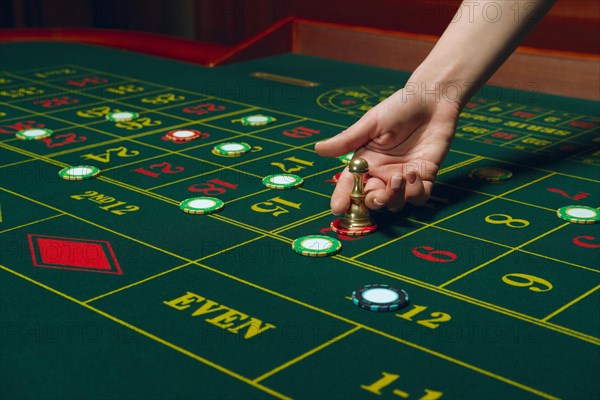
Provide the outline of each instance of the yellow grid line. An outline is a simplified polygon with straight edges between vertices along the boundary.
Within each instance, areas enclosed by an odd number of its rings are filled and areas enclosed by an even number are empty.
[[[241,279],[222,272],[198,263],[194,263],[206,269],[210,270],[214,272],[228,277],[235,280],[271,293],[276,294],[276,292],[271,291],[267,289]],[[280,297],[287,298],[287,299],[296,303],[301,304],[309,308],[318,310],[328,315],[345,320],[347,319],[336,315],[299,301],[288,297],[278,293],[277,294]],[[405,344],[418,348],[431,354],[432,350],[407,342]],[[468,364],[464,363],[463,366],[467,366],[471,369],[484,373],[487,375],[487,371],[480,369],[477,367],[472,367]],[[437,356],[447,359],[450,361],[454,361],[455,360],[438,352],[433,352]],[[507,380],[503,377],[492,374],[495,378],[506,382],[512,384],[513,381]],[[400,341],[401,339],[394,338],[393,336],[386,334],[383,335],[394,339],[395,340]],[[377,333],[381,333],[380,332],[368,327],[363,327],[366,329],[371,330]],[[107,230],[109,230],[105,228],[99,225],[100,228]],[[462,362],[459,362],[459,366],[463,364]],[[122,236],[126,237],[125,235],[119,234]],[[80,219],[82,218],[74,217]],[[96,224],[90,223],[94,225]]]
[[[0,269],[5,271],[47,290],[80,306],[85,308],[133,331],[189,357],[225,374],[273,396],[277,398],[286,400],[291,398],[284,395],[276,391],[251,380],[244,376],[185,349],[131,324],[116,317],[70,296],[53,288],[17,272],[0,264]]]
[[[283,294],[261,286],[197,262],[197,266],[237,281],[293,303],[301,305],[310,309],[377,334],[442,359],[479,373],[537,395],[551,399],[557,399],[555,397],[491,372],[425,347],[397,337],[379,330],[338,315],[295,299]]]
[[[108,102],[114,104],[131,108],[134,107],[146,113],[153,113],[170,118],[171,118],[188,122],[191,121],[190,119],[174,115],[163,113],[161,110],[165,108],[150,109],[139,105],[134,106],[120,101],[117,99],[111,99],[91,94],[88,92],[86,96]],[[69,90],[61,86],[48,82],[44,82],[29,78],[25,78],[31,82],[51,88],[63,90]],[[240,110],[216,115],[205,118],[209,120],[235,115],[243,112],[243,110]],[[211,96],[203,95],[205,98],[201,100],[195,100],[190,102],[210,100],[216,98]],[[33,113],[46,116],[50,118],[60,120],[60,119],[50,115],[44,114],[40,114],[37,112]],[[236,103],[239,105],[243,105],[255,109],[257,107],[241,103]],[[226,102],[234,103],[229,100],[223,99],[219,99]],[[204,121],[201,119],[196,121],[199,122]],[[155,83],[154,86],[158,86]]]
[[[484,308],[497,312],[501,314],[543,327],[596,345],[600,345],[600,339],[568,328],[551,323],[542,321],[533,317],[490,303],[447,289],[443,288],[408,277],[361,261],[354,260],[351,265],[395,279],[406,282],[425,289]],[[342,260],[350,260],[338,254],[334,258]]]
[[[523,168],[525,168],[542,172],[557,175],[568,177],[575,179],[583,180],[592,182],[596,183],[600,183],[600,180],[593,179],[574,175],[561,172],[553,171],[533,166],[520,164],[505,160],[493,158],[494,157],[485,156],[484,159],[492,161],[512,165]],[[464,151],[460,150],[451,149],[450,151],[459,154],[466,155],[474,157],[478,155]]]
[[[33,161],[35,161],[31,159],[25,159],[27,160],[23,160],[7,164],[4,164],[0,165],[0,169],[2,168],[9,167],[26,163]],[[0,147],[1,145],[3,143],[0,143]]]
[[[423,288],[461,300],[467,301],[479,306],[528,322],[532,322],[541,326],[593,343],[598,342],[600,345],[600,339],[592,338],[575,331],[548,323],[544,324],[540,324],[538,320],[532,318],[500,307],[461,295],[451,291],[447,291],[432,285],[373,266],[337,255],[333,257],[345,261],[349,264],[367,269],[373,272],[411,283]],[[187,262],[192,262],[194,261],[126,235],[72,214],[64,212],[65,214],[99,228],[123,237]],[[290,243],[291,239],[280,236],[267,231],[262,230],[216,214],[210,214],[209,217],[213,217],[236,226],[252,231],[261,235],[265,235],[285,243]],[[54,207],[1,187],[0,189],[17,196],[60,212],[63,211]],[[311,306],[303,302],[307,307]]]
[[[362,329],[358,326],[355,327],[341,334],[334,338],[329,340],[322,344],[308,351],[269,371],[252,380],[257,383],[262,381],[277,373],[278,373],[316,353],[333,344]]]
[[[437,286],[443,288],[459,280],[486,266],[502,258],[503,258],[519,249],[532,243],[570,224],[569,222],[554,228],[535,237],[524,243],[501,254],[496,257],[481,264]]]
[[[234,223],[232,225],[239,226],[241,225],[235,221],[229,220]],[[252,229],[252,231],[257,232],[263,234],[264,234],[263,232]],[[474,159],[480,156],[474,156],[473,159]],[[146,193],[140,192],[138,192],[144,194]],[[408,235],[404,235],[403,237],[407,236]],[[359,256],[355,256],[354,258],[358,257]],[[132,187],[135,189],[138,189],[134,187]],[[436,222],[440,222],[442,221],[438,221]],[[247,224],[246,227],[248,227]],[[424,229],[423,227],[422,229]]]
[[[545,322],[568,309],[569,308],[583,299],[600,289],[600,285],[598,285],[585,293],[584,293],[558,309],[548,315],[542,319],[541,320]]]
[[[118,77],[122,79],[131,79],[131,78],[118,74],[104,72],[86,67],[77,67],[96,73],[102,73],[106,75],[110,75]],[[235,104],[246,106],[248,105],[245,103],[217,96],[202,94],[212,99],[216,99],[229,102]],[[304,118],[304,117],[294,114],[268,108],[260,107],[261,109],[283,115],[300,118]],[[344,129],[348,127],[347,126],[326,121],[319,120],[310,118],[311,120],[328,125],[333,126],[339,127]],[[157,86],[163,86],[165,85],[149,82],[144,80],[134,79],[134,81],[152,85]],[[175,89],[181,92],[197,95],[197,92],[195,92],[180,88]]]
[[[501,247],[517,250],[517,251],[553,261],[575,267],[581,269],[596,273],[600,273],[600,270],[584,266],[577,264],[564,260],[558,259],[541,254],[504,244],[495,242],[475,236],[458,231],[453,230],[448,228],[439,226],[431,225],[432,228],[441,230],[449,232],[455,234],[491,244]],[[418,222],[422,224],[422,222],[410,219],[409,220],[413,222]]]
[[[60,213],[62,214],[57,214],[52,216],[40,219],[30,222],[16,226],[2,230],[0,230],[0,234],[2,234],[25,227],[29,226],[43,222],[57,218],[63,216],[64,214]],[[2,222],[1,211],[0,213],[0,222]]]
[[[479,203],[473,205],[441,219],[427,225],[435,226],[447,220],[467,212],[497,199],[499,199],[506,195],[540,181],[548,178],[554,175],[552,172],[551,174],[543,176],[539,178],[507,191],[499,195],[495,195]],[[384,247],[401,239],[400,238],[408,236],[408,234],[398,238],[396,238],[387,242],[381,244],[352,257],[352,259],[356,259],[367,254]]]
[[[264,235],[256,237],[235,245],[200,258],[196,260],[190,260],[183,264],[162,272],[155,274],[143,279],[102,294],[84,301],[83,302],[87,304],[136,286],[154,279],[163,276],[191,265],[195,265],[194,262],[200,262],[208,258],[214,257],[224,253],[261,239],[265,237]]]
[[[43,110],[44,114],[28,109],[29,113],[34,115],[47,116],[65,111],[73,111],[105,104],[109,99],[102,99],[100,100],[71,107],[61,107],[53,109]],[[159,94],[156,92],[161,92],[165,89],[158,89],[144,94],[127,95],[119,98],[121,100],[128,100],[139,96]],[[17,109],[24,109],[16,104],[31,100],[31,98],[26,98],[14,103],[6,102],[7,101],[1,102],[11,107]],[[17,121],[23,118],[23,116],[18,116],[3,120],[5,122]],[[92,97],[84,93],[77,93],[78,95],[82,95],[88,98]],[[92,124],[102,123],[106,121],[94,121]],[[66,88],[66,94],[70,94]],[[61,93],[56,95],[62,95]],[[191,104],[193,101],[189,101]],[[132,107],[136,106],[130,105]]]
[[[212,271],[268,293],[314,310],[355,326],[372,332],[421,351],[452,363],[526,391],[548,399],[558,399],[548,394],[515,381],[430,349],[397,337],[318,308],[304,303],[284,295],[259,286],[201,264],[195,264],[199,267]],[[146,331],[132,325],[88,304],[82,302],[53,288],[17,272],[0,264],[0,268],[23,279],[84,307],[136,332],[205,364],[226,374],[251,385],[281,399],[289,399],[283,395],[221,366]]]

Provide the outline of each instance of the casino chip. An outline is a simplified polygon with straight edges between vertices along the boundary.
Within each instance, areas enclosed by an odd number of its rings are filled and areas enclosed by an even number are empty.
[[[184,212],[190,214],[208,214],[216,212],[220,210],[224,207],[224,202],[220,199],[212,197],[196,197],[192,198],[188,198],[180,203],[180,209]]]
[[[94,166],[84,165],[77,166],[71,166],[63,168],[59,172],[59,176],[63,179],[72,181],[79,180],[85,180],[93,178],[100,174],[100,169]]]
[[[250,151],[252,147],[246,143],[242,142],[228,142],[224,143],[218,144],[213,148],[212,153],[216,155],[232,157],[239,156]]]
[[[308,235],[295,239],[292,244],[292,247],[295,252],[304,256],[313,257],[323,257],[336,254],[341,250],[342,244],[339,240],[328,236],[320,235]]]
[[[52,136],[54,132],[52,130],[43,128],[39,128],[37,129],[26,129],[18,131],[15,135],[18,139],[25,140],[40,140]]]
[[[133,121],[139,118],[139,114],[135,112],[130,112],[125,111],[121,112],[112,112],[107,114],[106,117],[107,120],[115,122],[124,122]]]
[[[275,174],[264,177],[262,181],[263,185],[269,188],[274,189],[290,189],[300,187],[303,183],[303,178],[299,176],[291,174]]]
[[[562,207],[557,210],[557,216],[562,219],[569,222],[573,223],[582,224],[592,224],[596,223],[600,221],[600,210],[591,207],[585,206],[579,206],[571,205]]]
[[[369,284],[371,285],[366,285],[356,290],[352,293],[352,300],[354,304],[361,308],[372,311],[386,312],[398,310],[405,307],[409,304],[409,297],[406,291],[384,284]]]
[[[264,126],[276,121],[276,118],[269,116],[258,114],[254,114],[256,115],[251,115],[243,117],[237,120],[231,120],[234,122],[241,121],[242,125],[247,126]]]
[[[341,156],[339,156],[338,159],[344,163],[346,165],[348,165],[352,159],[354,155],[354,151],[353,151]]]
[[[505,181],[511,178],[513,174],[511,171],[502,168],[496,167],[481,167],[472,170],[469,175],[470,178],[496,183]]]
[[[331,222],[330,227],[333,231],[341,235],[354,237],[358,237],[365,236],[374,232],[377,230],[377,225],[373,224],[374,225],[368,225],[360,227],[349,228],[345,228],[341,226],[342,218],[339,218]]]
[[[202,133],[200,131],[189,129],[179,129],[173,130],[168,132],[165,136],[165,138],[171,141],[178,143],[188,142],[202,137]]]

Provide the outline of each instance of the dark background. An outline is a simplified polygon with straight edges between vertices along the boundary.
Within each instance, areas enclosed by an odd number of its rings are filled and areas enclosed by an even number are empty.
[[[50,28],[65,27],[122,29],[170,35],[190,39],[211,42],[230,46],[239,43],[264,29],[276,21],[287,16],[294,16],[323,21],[435,35],[440,35],[451,19],[461,1],[456,0],[215,0],[0,0],[0,28]],[[586,52],[596,54],[600,52],[600,0],[559,0],[542,23],[524,43],[529,46],[550,49]]]

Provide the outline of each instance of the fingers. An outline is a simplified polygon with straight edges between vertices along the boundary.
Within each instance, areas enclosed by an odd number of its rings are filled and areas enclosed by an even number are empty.
[[[406,175],[407,182],[405,196],[406,203],[407,202],[417,206],[422,206],[430,199],[433,182],[427,181],[423,181],[419,173],[417,172],[412,172]]]
[[[376,178],[370,178],[366,186],[367,195],[365,199],[365,203],[368,208],[375,210],[386,208],[391,211],[401,210],[405,202],[404,198],[405,180],[401,174],[396,174],[386,183]]]
[[[376,119],[374,113],[368,112],[358,121],[346,130],[331,138],[316,144],[315,149],[319,155],[332,157],[346,154],[359,148],[369,142],[371,135],[375,135],[376,125]]]
[[[348,208],[350,204],[350,194],[353,187],[354,179],[351,173],[345,168],[337,183],[331,198],[330,206],[333,214],[336,215],[340,215],[344,213]]]
[[[366,197],[365,198],[365,204],[369,209],[374,210],[386,209],[392,212],[398,212],[408,203],[418,206],[422,206],[430,199],[433,186],[433,182],[428,180],[424,181],[418,171],[411,171],[403,175],[400,169],[395,169],[386,183],[384,176],[383,178],[370,176],[365,186]],[[350,194],[353,188],[354,182],[353,176],[346,168],[343,172],[337,184],[331,199],[331,206],[332,212],[336,215],[341,215],[347,210],[350,203]]]

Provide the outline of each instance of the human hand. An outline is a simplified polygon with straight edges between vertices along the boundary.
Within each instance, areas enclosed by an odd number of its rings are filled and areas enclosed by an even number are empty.
[[[355,157],[363,157],[369,164],[369,178],[365,186],[366,195],[365,203],[368,208],[375,210],[385,208],[393,212],[399,211],[407,203],[423,206],[430,198],[432,186],[440,166],[448,151],[453,137],[461,105],[434,96],[424,97],[408,93],[406,88],[400,90],[367,112],[360,120],[344,131],[332,138],[317,144],[315,148],[318,154],[325,156],[339,156],[355,150]],[[353,175],[345,168],[332,195],[331,204],[332,212],[337,215],[344,213],[350,203],[350,195],[353,185]]]

